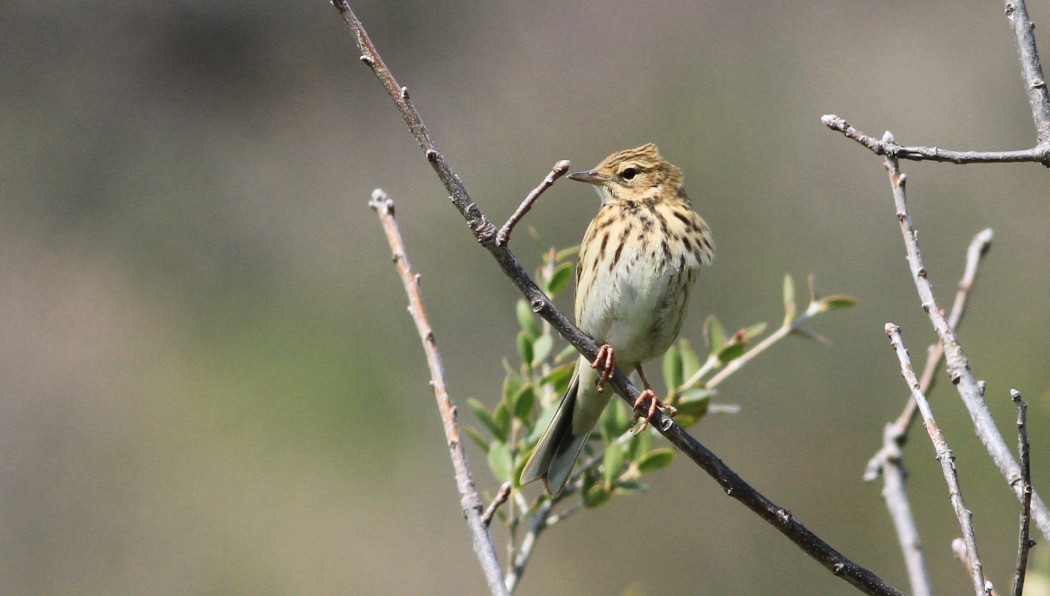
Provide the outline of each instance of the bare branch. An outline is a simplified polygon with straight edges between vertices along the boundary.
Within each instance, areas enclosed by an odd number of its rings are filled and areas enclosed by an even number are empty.
[[[599,348],[594,340],[579,330],[550,300],[535,283],[508,249],[495,244],[495,227],[483,216],[458,177],[435,147],[423,122],[409,99],[407,89],[399,86],[379,55],[359,20],[345,0],[333,0],[333,4],[353,33],[364,62],[369,66],[387,89],[427,158],[450,194],[453,203],[466,220],[476,239],[489,251],[532,306],[533,310],[547,321],[586,358],[594,360]],[[787,510],[778,506],[749,485],[716,456],[666,416],[659,412],[653,417],[653,425],[671,442],[715,479],[729,495],[742,503],[769,523],[822,565],[852,585],[870,594],[901,594],[871,571],[857,564],[834,549],[802,524]],[[640,392],[621,371],[617,370],[610,383],[626,402],[633,406]]]
[[[977,435],[1019,500],[1024,498],[1023,490],[1017,480],[1022,477],[1022,471],[996,426],[984,397],[984,386],[974,378],[969,361],[944,313],[935,300],[918,244],[917,232],[913,226],[907,207],[905,190],[906,176],[900,172],[897,158],[887,156],[885,161],[895,205],[912,275],[923,309],[927,314],[944,349],[948,373],[969,413]],[[1050,512],[1039,496],[1032,492],[1032,515],[1044,536],[1050,536]],[[884,141],[893,143],[892,133],[886,132]]]
[[[903,343],[899,326],[888,322],[885,329],[900,363],[903,376],[918,407],[942,468],[942,472],[948,485],[951,503],[959,521],[967,551],[968,566],[971,570],[971,576],[977,596],[990,596],[990,586],[985,580],[980,560],[978,555],[972,522],[972,513],[966,508],[956,472],[954,457],[934,418],[925,396],[919,388],[919,383],[913,371],[909,354]]]
[[[913,596],[930,596],[932,590],[923,547],[914,518],[907,493],[906,472],[903,464],[901,446],[898,440],[897,429],[891,424],[887,424],[884,430],[884,440],[883,447],[878,456],[884,483],[882,494],[894,526],[903,556]]]
[[[1021,481],[1024,494],[1020,516],[1017,560],[1015,570],[1013,592],[1015,596],[1022,596],[1027,566],[1029,551],[1034,544],[1029,537],[1030,513],[1032,491],[1030,473],[1030,448],[1028,440],[1026,419],[1027,411],[1027,405],[1023,400],[1020,392],[1016,390],[1011,390],[1011,397],[1017,410],[1018,444],[1019,457],[1023,473]]]
[[[493,594],[509,594],[504,583],[500,566],[488,526],[482,516],[482,503],[474,482],[471,469],[461,439],[456,414],[456,409],[448,395],[445,385],[443,367],[434,336],[426,315],[417,275],[413,274],[408,260],[394,215],[394,204],[382,190],[376,189],[369,204],[376,212],[383,227],[410,304],[409,309],[422,342],[431,374],[431,385],[440,412],[461,498],[461,506],[474,538],[474,549]]]
[[[841,132],[848,138],[854,140],[869,149],[877,155],[915,161],[927,161],[948,162],[958,164],[983,163],[1006,163],[1035,162],[1050,167],[1050,145],[1040,145],[1030,149],[1007,151],[959,151],[947,150],[936,147],[914,146],[901,146],[890,140],[880,140],[858,131],[844,119],[830,113],[822,117],[822,121],[828,128]]]
[[[491,526],[491,521],[495,513],[501,505],[507,501],[512,489],[512,483],[508,481],[503,483],[498,490],[495,496],[482,514],[481,518],[486,527]]]
[[[1036,129],[1038,143],[1045,148],[1050,147],[1050,96],[1039,59],[1034,32],[1035,27],[1028,14],[1024,0],[1005,0],[1005,13],[1013,30],[1027,95]]]
[[[884,430],[882,447],[868,462],[864,476],[864,481],[874,481],[881,473],[885,482],[882,493],[899,539],[913,593],[917,596],[931,593],[930,580],[926,567],[922,544],[914,520],[906,488],[906,472],[904,467],[902,450],[907,441],[911,425],[918,412],[916,403],[909,394],[904,410],[893,423],[887,424]],[[974,236],[968,248],[965,270],[960,282],[949,320],[952,329],[957,329],[964,313],[968,295],[975,279],[981,257],[986,253],[993,236],[991,229],[985,229]],[[919,387],[923,394],[928,394],[936,379],[936,374],[944,354],[943,346],[939,343],[929,349],[923,371],[919,381]]]
[[[566,160],[561,160],[554,165],[551,171],[545,179],[534,189],[529,194],[498,232],[496,238],[496,244],[501,247],[506,246],[509,241],[510,235],[514,227],[520,220],[531,208],[533,204],[540,196],[544,192],[558,179],[564,175],[568,170],[570,162]]]

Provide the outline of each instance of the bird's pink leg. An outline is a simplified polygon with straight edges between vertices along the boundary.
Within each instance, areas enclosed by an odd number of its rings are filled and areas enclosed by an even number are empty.
[[[612,376],[615,370],[615,363],[614,350],[610,344],[603,344],[599,349],[596,359],[591,363],[591,367],[595,369],[601,369],[601,374],[597,382],[597,388],[599,392],[603,391],[604,385]]]
[[[634,404],[635,414],[633,422],[638,420],[642,416],[636,412],[645,402],[648,398],[650,402],[642,424],[636,432],[640,432],[646,428],[655,414],[658,408],[666,411],[667,415],[672,417],[678,412],[675,408],[669,404],[658,399],[640,364],[635,367],[643,382],[645,388],[639,395]]]

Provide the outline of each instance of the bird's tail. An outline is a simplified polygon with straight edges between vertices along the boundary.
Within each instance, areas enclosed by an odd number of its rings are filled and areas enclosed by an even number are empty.
[[[590,369],[585,362],[581,362],[549,425],[537,444],[521,475],[520,483],[524,485],[542,477],[548,494],[555,497],[563,491],[575,461],[586,443],[601,412],[609,398],[610,391],[604,395],[598,394],[593,387],[585,386],[584,409],[578,406],[581,383],[594,384],[587,373]],[[595,398],[600,395],[605,401],[598,408]],[[581,381],[581,368],[585,378]]]

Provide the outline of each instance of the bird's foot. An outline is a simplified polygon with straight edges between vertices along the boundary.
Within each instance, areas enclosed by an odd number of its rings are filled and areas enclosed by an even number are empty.
[[[597,389],[599,392],[603,391],[605,383],[611,378],[615,371],[615,361],[614,350],[611,345],[603,344],[599,349],[596,359],[591,363],[591,367],[602,371],[597,382]]]
[[[677,411],[674,407],[669,404],[658,399],[654,391],[650,388],[647,388],[640,393],[634,404],[635,413],[632,422],[632,426],[637,422],[639,418],[643,418],[638,412],[638,409],[644,405],[646,400],[649,400],[649,405],[646,410],[646,414],[641,425],[634,433],[638,433],[644,430],[648,426],[658,409],[664,410],[665,415],[672,417],[676,415]]]

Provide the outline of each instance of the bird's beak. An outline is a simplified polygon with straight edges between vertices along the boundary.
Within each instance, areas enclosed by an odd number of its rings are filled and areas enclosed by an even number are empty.
[[[587,170],[572,174],[568,176],[569,179],[586,183],[597,185],[601,185],[605,183],[604,177],[595,170]]]

